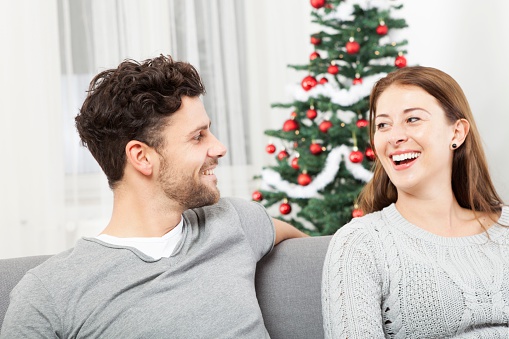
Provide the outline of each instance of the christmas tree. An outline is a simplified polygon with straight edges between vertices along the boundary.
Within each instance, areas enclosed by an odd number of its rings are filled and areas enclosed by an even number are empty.
[[[291,86],[293,102],[272,104],[272,107],[282,108],[290,115],[280,130],[268,130],[264,133],[271,137],[265,151],[275,156],[274,164],[262,169],[260,189],[253,193],[253,200],[262,202],[265,207],[280,206],[274,217],[288,222],[312,235],[330,235],[354,217],[360,216],[364,213],[356,207],[356,200],[361,189],[372,176],[370,169],[375,155],[369,143],[368,116],[370,90],[376,81],[395,69],[406,66],[405,51],[406,40],[394,41],[397,31],[407,26],[405,20],[392,17],[393,13],[403,6],[391,0],[356,1],[332,0],[310,0],[313,20],[321,28],[309,38],[314,48],[307,65],[287,65],[296,70],[306,72],[301,83]]]

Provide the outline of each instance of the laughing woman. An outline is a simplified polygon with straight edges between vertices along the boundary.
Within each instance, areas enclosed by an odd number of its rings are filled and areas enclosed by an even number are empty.
[[[359,197],[359,205],[368,214],[353,220],[338,231],[332,239],[324,265],[322,296],[325,338],[509,338],[509,208],[504,206],[492,183],[480,139],[467,99],[455,80],[438,69],[423,67],[408,67],[389,74],[374,86],[370,99],[370,137],[377,155],[373,177]]]

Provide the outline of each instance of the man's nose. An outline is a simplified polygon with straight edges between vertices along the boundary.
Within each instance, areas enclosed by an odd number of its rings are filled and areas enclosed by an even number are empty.
[[[209,152],[209,156],[211,157],[215,157],[219,158],[224,156],[226,154],[227,150],[225,146],[213,135],[212,136],[214,140],[212,147],[210,147]]]

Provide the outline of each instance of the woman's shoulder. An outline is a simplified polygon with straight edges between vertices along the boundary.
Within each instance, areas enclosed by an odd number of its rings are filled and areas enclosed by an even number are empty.
[[[360,247],[364,248],[368,247],[372,247],[376,244],[380,244],[383,238],[380,233],[383,231],[385,223],[382,216],[382,212],[378,211],[359,217],[355,218],[336,231],[331,242],[331,247]]]

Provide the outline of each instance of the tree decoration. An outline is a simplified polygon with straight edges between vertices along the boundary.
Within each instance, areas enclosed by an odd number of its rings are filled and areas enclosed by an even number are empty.
[[[369,123],[367,123],[369,122],[365,119],[362,118],[357,120],[356,125],[359,128],[363,128],[367,127]]]
[[[286,215],[290,213],[292,209],[290,204],[286,201],[282,203],[279,208],[281,214]]]
[[[266,152],[270,154],[271,154],[275,153],[276,149],[276,146],[273,144],[268,144],[266,147]]]
[[[323,151],[323,146],[321,144],[317,143],[312,143],[309,148],[310,152],[314,155],[318,155],[322,153]]]
[[[328,67],[327,72],[330,74],[335,75],[339,73],[339,67],[333,63]]]
[[[310,90],[317,85],[317,81],[315,77],[312,76],[308,76],[304,78],[301,83],[302,88],[306,91],[308,91]]]
[[[367,158],[371,161],[375,160],[376,156],[372,148],[371,147],[367,147],[365,151],[365,154]]]
[[[407,63],[407,62],[406,58],[402,55],[401,54],[397,56],[395,60],[395,66],[399,68],[403,68],[406,67]]]
[[[388,32],[388,27],[383,20],[381,20],[379,25],[376,29],[376,33],[379,35],[383,36],[387,34]]]
[[[314,120],[317,116],[318,115],[317,110],[316,111],[312,105],[311,108],[307,110],[306,114],[307,118],[311,119],[309,120]]]
[[[314,46],[319,45],[320,45],[322,41],[320,38],[321,37],[316,36],[312,35],[314,36],[311,36],[310,40],[311,44],[316,45]]]
[[[360,50],[360,45],[357,41],[356,42],[352,36],[346,44],[346,52],[349,54],[355,54],[359,52]]]
[[[320,58],[320,54],[315,51],[311,53],[309,58],[310,60],[314,60],[318,58]]]
[[[310,0],[311,6],[315,8],[315,9],[319,9],[325,6],[326,4],[326,0]]]
[[[358,208],[354,208],[352,212],[352,217],[355,218],[362,217],[364,214],[362,210],[357,207]]]
[[[311,176],[305,171],[303,173],[299,174],[297,181],[299,185],[304,186],[306,186],[310,184],[312,180]]]
[[[280,151],[277,156],[278,160],[281,161],[289,157],[289,153],[284,149]]]
[[[291,162],[290,166],[295,169],[298,170],[300,169],[299,162],[298,164],[299,160],[299,155],[297,154],[291,161]]]
[[[287,132],[294,131],[299,129],[299,124],[296,120],[292,118],[285,121],[283,125],[283,131]]]
[[[319,84],[323,84],[321,85],[328,83],[328,79],[324,77],[323,77],[319,80]]]
[[[321,122],[319,126],[319,130],[323,133],[327,133],[329,129],[333,126],[332,122],[329,121],[329,120],[325,120]]]
[[[355,85],[359,85],[363,83],[363,81],[361,77],[357,74],[355,78],[353,79],[352,84]]]
[[[263,196],[261,192],[260,191],[256,191],[252,193],[252,200],[257,201],[258,201],[258,202],[263,200]]]
[[[363,153],[358,150],[354,148],[354,150],[350,153],[349,158],[352,163],[358,163],[362,162],[363,158]]]

